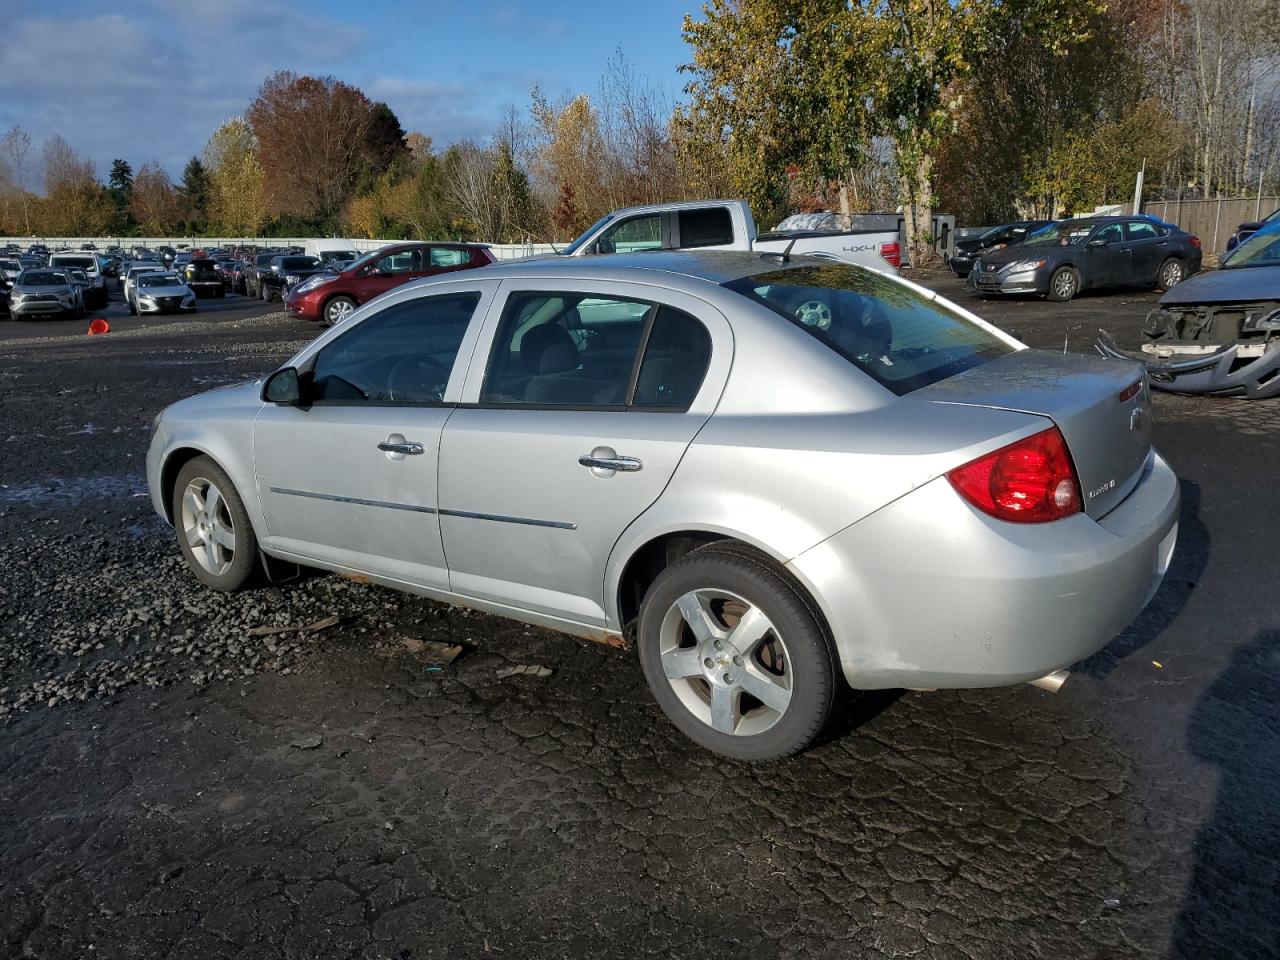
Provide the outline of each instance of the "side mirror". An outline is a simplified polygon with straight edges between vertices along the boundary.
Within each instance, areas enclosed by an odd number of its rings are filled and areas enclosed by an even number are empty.
[[[1109,244],[1109,240],[1102,238],[1095,238],[1088,241],[1088,247],[1103,247]]]
[[[266,402],[284,405],[299,405],[303,402],[301,385],[298,370],[293,367],[284,367],[271,374],[265,382],[262,393],[262,399]]]

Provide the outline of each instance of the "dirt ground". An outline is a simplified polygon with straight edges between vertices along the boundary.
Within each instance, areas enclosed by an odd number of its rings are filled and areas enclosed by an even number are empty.
[[[752,766],[717,759],[679,737],[649,698],[633,654],[324,575],[228,597],[208,593],[182,568],[170,530],[152,514],[142,470],[150,420],[164,405],[189,393],[267,372],[316,333],[311,326],[234,297],[191,318],[130,319],[114,304],[110,336],[85,338],[81,324],[0,324],[0,957],[78,958],[791,957],[1023,960],[1027,958],[1262,958],[1280,955],[1280,817],[1280,607],[1275,465],[1280,459],[1280,404],[1158,396],[1156,442],[1183,480],[1180,548],[1160,593],[1136,624],[1077,670],[1058,695],[1031,688],[873,695],[852,700],[823,744],[787,762]],[[1133,343],[1154,293],[1090,295],[1069,304],[969,300],[957,279],[930,273],[923,280],[1039,348],[1087,352],[1099,325]],[[313,624],[334,613],[341,623],[306,634],[250,636],[252,626]],[[433,664],[427,640],[462,644],[466,652],[450,665]],[[501,666],[543,664],[551,675],[498,677]]]

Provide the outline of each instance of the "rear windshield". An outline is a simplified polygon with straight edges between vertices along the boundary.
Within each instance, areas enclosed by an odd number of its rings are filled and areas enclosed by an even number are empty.
[[[888,277],[850,265],[836,264],[780,270],[732,281],[724,286],[763,304],[836,352],[897,395],[903,395],[1015,350],[1010,345],[968,319]]]
[[[86,269],[97,266],[97,258],[92,256],[78,256],[56,255],[51,258],[51,265],[73,267],[77,267]]]

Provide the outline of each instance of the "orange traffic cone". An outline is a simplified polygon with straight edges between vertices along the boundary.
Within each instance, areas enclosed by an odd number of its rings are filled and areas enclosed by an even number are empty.
[[[105,334],[110,332],[110,327],[108,321],[102,318],[96,318],[91,321],[86,335],[92,335]]]

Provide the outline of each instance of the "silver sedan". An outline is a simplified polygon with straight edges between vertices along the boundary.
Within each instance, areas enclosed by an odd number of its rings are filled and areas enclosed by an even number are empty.
[[[756,254],[673,252],[513,263],[397,287],[315,340],[270,377],[179,401],[157,416],[146,466],[154,507],[177,528],[179,546],[196,577],[214,589],[239,589],[258,571],[277,581],[300,565],[326,569],[616,645],[635,644],[649,687],[675,727],[712,751],[750,760],[802,750],[822,729],[841,683],[858,689],[976,687],[1032,681],[1056,688],[1066,667],[1101,648],[1136,616],[1158,587],[1175,545],[1179,500],[1177,479],[1151,445],[1148,391],[1136,363],[1038,352],[919,286],[875,271],[814,259]]]

